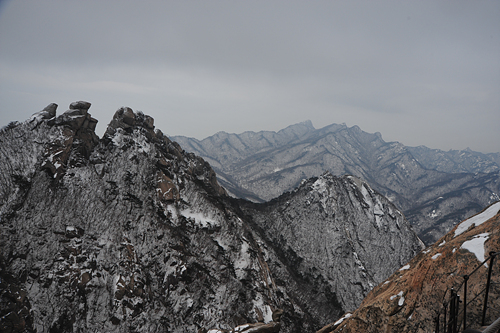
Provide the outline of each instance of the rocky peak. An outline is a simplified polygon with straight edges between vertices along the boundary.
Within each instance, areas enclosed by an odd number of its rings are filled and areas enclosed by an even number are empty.
[[[131,132],[135,126],[144,128],[147,130],[152,131],[154,128],[154,119],[147,115],[145,115],[141,112],[134,112],[131,108],[127,107],[122,107],[116,111],[106,131],[106,135],[113,135],[119,127],[120,128],[126,131]]]
[[[260,204],[242,203],[243,209],[262,230],[282,255],[284,261],[288,262],[294,273],[304,279],[304,290],[311,292],[316,301],[321,303],[325,312],[334,311],[335,306],[344,310],[356,308],[369,291],[422,249],[423,245],[399,210],[384,197],[376,192],[365,182],[353,176],[336,177],[327,172],[319,177],[302,182],[298,188],[266,203]],[[325,287],[320,281],[328,281]],[[318,315],[326,317],[326,312]]]
[[[272,317],[282,305],[286,310],[288,331],[310,327],[310,318],[300,324],[301,314],[291,304],[298,304],[288,296],[285,286],[277,286],[266,264],[266,260],[277,260],[275,254],[264,248],[264,243],[238,215],[235,209],[223,202],[225,191],[217,185],[214,172],[203,159],[185,152],[160,131],[153,131],[153,119],[126,108],[120,109],[112,120],[105,137],[94,145],[88,158],[83,154],[81,163],[72,163],[78,133],[91,128],[88,113],[88,104],[77,103],[61,116],[53,116],[54,107],[43,110],[30,121],[9,126],[0,132],[0,195],[0,304],[1,330],[50,332],[99,331],[115,332],[132,331],[145,332],[162,330],[172,332],[203,331],[204,327],[228,330],[245,323],[262,328],[257,322],[272,326],[277,318]],[[50,170],[48,162],[56,169]]]
[[[123,107],[116,111],[103,137],[103,142],[117,146],[124,150],[128,149],[132,146],[136,146],[145,154],[149,153],[151,144],[158,144],[162,149],[165,157],[157,159],[156,164],[159,168],[157,179],[159,185],[158,192],[161,197],[166,200],[174,200],[179,199],[178,191],[174,185],[172,179],[179,169],[174,167],[172,160],[176,161],[176,165],[181,165],[185,166],[185,172],[204,185],[207,189],[214,190],[217,195],[226,195],[225,190],[218,184],[215,172],[207,162],[201,158],[191,153],[187,153],[180,147],[178,143],[172,141],[159,130],[154,131],[154,119],[151,117],[140,112],[134,112],[130,107]]]
[[[292,140],[303,137],[305,135],[310,132],[314,131],[315,129],[311,121],[309,120],[292,125],[291,125],[283,129],[276,133],[280,136],[282,141],[287,141]]]

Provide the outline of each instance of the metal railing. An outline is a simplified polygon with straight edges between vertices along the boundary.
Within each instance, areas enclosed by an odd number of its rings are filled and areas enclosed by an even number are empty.
[[[451,288],[450,290],[450,296],[447,302],[443,302],[443,307],[442,309],[435,318],[435,333],[456,333],[467,328],[467,320],[468,308],[470,311],[470,304],[484,294],[484,299],[482,303],[482,311],[481,326],[485,326],[486,322],[486,313],[488,309],[497,310],[500,314],[500,311],[488,305],[488,301],[491,282],[491,277],[496,256],[500,254],[500,252],[490,252],[489,257],[474,269],[471,273],[463,276],[463,280],[457,289]],[[470,300],[467,299],[468,287],[469,278],[474,274],[487,262],[489,262],[485,288],[478,293]],[[463,286],[462,300],[459,293]],[[441,314],[444,317],[442,323],[440,322]],[[460,304],[463,304],[461,312],[460,309]],[[444,298],[446,298],[447,290],[445,293]]]

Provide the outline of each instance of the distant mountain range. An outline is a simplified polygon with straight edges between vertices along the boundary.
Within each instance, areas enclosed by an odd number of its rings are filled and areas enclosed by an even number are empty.
[[[353,175],[366,181],[377,191],[386,196],[402,210],[422,240],[427,244],[433,243],[460,221],[476,213],[492,202],[499,200],[500,188],[500,153],[483,154],[469,149],[459,151],[451,150],[447,152],[422,146],[409,147],[397,142],[385,142],[380,133],[371,134],[363,131],[357,126],[348,127],[344,124],[333,124],[316,130],[309,120],[288,127],[277,132],[267,131],[232,134],[221,132],[202,140],[180,136],[170,137],[186,150],[204,158],[213,168],[221,185],[233,196],[257,202],[267,201],[295,188],[305,179],[320,175],[327,170],[336,176]]]

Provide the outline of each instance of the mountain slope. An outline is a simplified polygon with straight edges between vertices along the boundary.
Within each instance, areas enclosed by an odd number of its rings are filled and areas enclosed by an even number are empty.
[[[423,246],[400,211],[388,200],[370,188],[369,185],[352,176],[335,177],[327,173],[319,177],[305,181],[293,191],[264,204],[241,202],[240,205],[249,217],[263,232],[277,250],[292,254],[291,266],[297,274],[307,278],[310,282],[308,288],[317,293],[319,298],[334,293],[338,302],[346,309],[355,309],[370,290],[420,251]],[[329,288],[323,290],[321,285],[315,285],[318,281],[326,281]]]
[[[464,221],[432,246],[423,251],[384,282],[373,289],[356,311],[343,316],[344,319],[323,328],[320,332],[429,332],[434,331],[436,318],[440,314],[441,328],[444,320],[443,303],[449,301],[451,288],[457,290],[462,300],[464,299],[464,287],[458,288],[464,281],[463,275],[469,274],[467,298],[468,302],[473,302],[467,306],[467,327],[480,327],[484,296],[472,299],[485,288],[488,269],[488,264],[481,265],[491,252],[496,253],[500,251],[500,202],[497,202],[481,213]],[[500,267],[497,256],[494,263],[488,304],[495,308],[500,301]],[[498,313],[492,309],[487,312],[486,323],[491,323],[498,317]],[[462,314],[460,314],[459,323],[463,322]],[[472,274],[473,270],[479,266],[478,271]],[[463,308],[462,302],[459,309]]]
[[[94,132],[97,121],[88,114],[89,102],[74,102],[66,112],[56,116],[57,105],[52,104],[23,123],[11,123],[0,132],[0,330],[14,332],[132,331],[137,332],[165,331],[176,332],[237,329],[242,332],[251,328],[265,332],[310,332],[336,319],[345,311],[359,305],[361,297],[349,301],[340,285],[343,276],[323,268],[320,260],[295,267],[296,260],[316,257],[316,247],[298,249],[291,233],[282,239],[286,248],[276,247],[275,238],[265,230],[265,219],[252,217],[261,208],[230,198],[218,183],[214,172],[205,160],[185,151],[157,130],[151,117],[124,107],[116,112],[103,137],[99,139]],[[394,264],[413,256],[415,248],[401,246],[401,236],[406,235],[408,244],[420,244],[394,206],[357,180],[346,178],[346,183],[326,177],[321,187],[312,180],[286,199],[295,202],[296,217],[286,219],[290,226],[298,226],[312,208],[315,223],[326,213],[316,210],[322,207],[328,215],[337,210],[336,219],[328,222],[346,223],[347,217],[354,233],[358,223],[360,231],[378,224],[393,231],[381,246],[391,265],[372,263],[377,259],[362,252],[372,234],[366,232],[350,239],[343,265],[354,269],[350,284],[367,292],[373,284],[391,273]],[[278,216],[284,208],[279,200],[265,207],[270,216]],[[343,212],[334,203],[338,200],[351,201],[353,213]],[[332,237],[343,243],[347,242],[345,230]],[[303,233],[303,241],[311,243],[313,234]],[[310,208],[304,206],[303,195],[308,195]],[[283,131],[285,141],[296,134]],[[333,251],[333,246],[318,256]],[[400,250],[396,253],[390,249],[391,245]],[[326,193],[337,193],[335,199]]]
[[[461,150],[457,150],[443,151],[435,149],[431,149],[424,146],[417,147],[407,147],[412,154],[425,168],[451,173],[457,173],[461,172],[468,173],[474,173],[478,172],[483,173],[488,173],[498,171],[500,168],[500,153],[493,153],[485,154],[473,151],[469,149]]]
[[[212,164],[220,182],[232,195],[255,201],[269,200],[297,186],[304,179],[320,175],[326,170],[335,175],[353,175],[366,181],[376,190],[389,198],[402,209],[422,240],[430,244],[440,237],[462,219],[475,213],[490,203],[499,199],[500,187],[500,173],[489,158],[475,154],[478,160],[474,164],[474,170],[495,171],[488,173],[451,173],[425,168],[412,154],[413,150],[397,142],[386,143],[379,133],[371,134],[365,132],[356,126],[349,128],[344,125],[332,125],[316,130],[308,122],[287,127],[288,137],[281,132],[246,132],[241,135],[221,133],[201,141],[184,137],[172,137],[185,147],[206,159]],[[282,139],[272,141],[262,144],[264,138],[277,138]],[[485,168],[480,169],[481,163],[486,164]],[[232,143],[238,142],[237,149]]]
[[[38,114],[30,121],[5,129],[2,133],[2,169],[1,243],[1,281],[10,293],[2,294],[2,325],[40,332],[104,331],[111,332],[132,331],[147,332],[160,330],[174,332],[196,331],[201,328],[231,328],[240,324],[260,320],[270,322],[273,310],[280,308],[286,309],[287,331],[308,330],[314,320],[311,315],[300,310],[301,300],[290,300],[282,286],[275,285],[263,258],[278,258],[261,247],[265,243],[254,234],[230,207],[224,205],[219,198],[225,193],[216,183],[215,175],[206,162],[191,154],[187,154],[158,131],[154,132],[151,118],[125,108],[117,111],[102,140],[87,142],[81,134],[92,130],[79,119],[91,119],[87,112],[89,104],[77,103],[59,117]],[[17,303],[7,302],[20,293],[26,301],[23,319],[11,310]],[[287,275],[283,264],[283,269],[272,273]],[[284,279],[290,286],[294,286],[293,279]],[[340,309],[330,308],[334,317]],[[89,151],[81,150],[86,146],[92,147]]]

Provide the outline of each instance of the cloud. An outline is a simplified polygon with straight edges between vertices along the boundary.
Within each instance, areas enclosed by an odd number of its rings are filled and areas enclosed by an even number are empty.
[[[202,1],[30,1],[8,1],[0,13],[0,119],[2,123],[19,109],[36,111],[52,101],[64,105],[78,99],[88,99],[104,121],[120,106],[127,105],[153,115],[157,126],[169,134],[182,134],[202,138],[218,131],[239,132],[247,130],[278,130],[293,123],[309,119],[319,128],[333,122],[359,125],[365,131],[380,131],[385,137],[411,145],[424,144],[434,148],[470,148],[486,151],[499,151],[500,134],[489,125],[500,122],[500,21],[500,3],[488,1],[463,2],[325,1]]]

